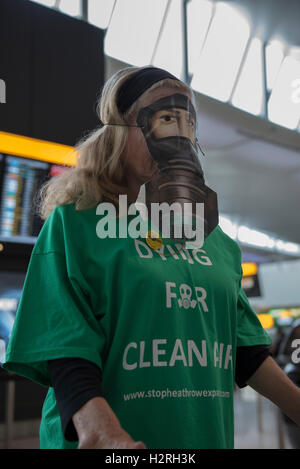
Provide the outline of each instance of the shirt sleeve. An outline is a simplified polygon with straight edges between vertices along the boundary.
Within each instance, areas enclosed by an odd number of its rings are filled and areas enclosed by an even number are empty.
[[[99,367],[89,361],[76,358],[59,358],[61,359],[51,360],[48,362],[52,385],[57,403],[61,421],[62,431],[66,440],[71,441],[78,441],[78,435],[72,420],[73,415],[87,402],[94,397],[103,397],[101,382],[102,377]]]
[[[42,385],[51,386],[51,381],[48,365],[48,361],[53,359],[75,357],[88,360],[96,365],[102,370],[102,356],[105,343],[105,337],[99,320],[93,312],[87,291],[82,281],[82,273],[70,269],[65,247],[68,241],[68,257],[76,257],[78,253],[72,250],[72,239],[65,240],[61,213],[56,210],[45,223],[31,256],[13,328],[7,350],[3,368],[32,380]]]
[[[237,347],[242,346],[265,345],[271,345],[272,341],[270,337],[267,333],[263,328],[254,309],[252,308],[246,295],[241,286],[240,289],[238,298],[237,311],[238,316],[237,320],[238,322],[237,329]]]
[[[262,345],[256,345],[254,346],[247,346],[237,347],[236,356],[235,377],[235,381],[238,386],[242,388],[247,386],[247,382],[255,372],[261,365],[267,357],[272,355],[270,350],[268,346]]]

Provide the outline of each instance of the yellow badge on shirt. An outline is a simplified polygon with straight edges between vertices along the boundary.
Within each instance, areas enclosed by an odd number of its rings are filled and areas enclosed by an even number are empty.
[[[153,230],[149,230],[147,233],[146,238],[146,242],[151,249],[157,250],[161,248],[162,244],[162,240],[161,236],[157,232]]]

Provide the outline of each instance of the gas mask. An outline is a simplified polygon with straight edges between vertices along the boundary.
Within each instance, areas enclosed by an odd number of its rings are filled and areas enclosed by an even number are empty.
[[[159,230],[162,236],[186,243],[187,248],[202,245],[205,239],[218,224],[218,212],[217,195],[213,190],[206,186],[203,172],[200,162],[200,155],[196,132],[196,112],[189,98],[183,94],[177,93],[158,100],[138,112],[137,123],[141,128],[151,156],[157,164],[157,170],[153,177],[145,185],[145,200],[149,218]]]

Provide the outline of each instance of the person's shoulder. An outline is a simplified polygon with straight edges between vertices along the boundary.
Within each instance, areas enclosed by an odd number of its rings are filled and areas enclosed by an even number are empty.
[[[96,214],[96,207],[84,210],[77,210],[75,203],[69,203],[55,206],[47,218],[44,222],[39,234],[33,251],[35,254],[55,251],[60,252],[64,251],[64,246],[65,242],[71,243],[79,233],[83,233],[84,229],[89,226],[89,218]]]
[[[65,204],[56,206],[51,213],[49,217],[52,217],[53,219],[70,220],[74,223],[76,223],[76,220],[80,221],[83,219],[87,219],[96,215],[97,204],[89,208],[81,209],[83,208],[78,208],[75,202]]]
[[[236,241],[223,231],[220,225],[218,224],[209,237],[211,237],[210,242],[217,246],[224,254],[226,253],[232,257],[239,264],[241,263],[241,259],[242,255],[240,247]]]
[[[62,205],[58,205],[53,208],[48,216],[44,222],[41,230],[40,235],[45,231],[51,231],[51,232],[59,230],[64,223],[65,220],[69,218],[74,216],[75,210],[75,203],[69,203]]]
[[[215,230],[216,231],[216,235],[218,236],[220,240],[230,248],[236,251],[240,252],[240,248],[237,242],[231,237],[226,233],[223,230],[220,225],[218,225]]]

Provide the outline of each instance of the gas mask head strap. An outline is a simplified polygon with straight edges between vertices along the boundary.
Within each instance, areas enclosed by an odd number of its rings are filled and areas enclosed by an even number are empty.
[[[124,114],[139,97],[148,89],[154,84],[162,80],[167,79],[173,79],[179,81],[175,76],[164,70],[159,68],[153,67],[147,67],[138,71],[127,79],[122,85],[119,90],[117,97],[117,106],[121,114]]]

